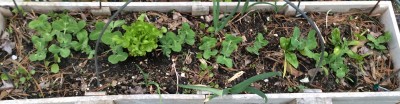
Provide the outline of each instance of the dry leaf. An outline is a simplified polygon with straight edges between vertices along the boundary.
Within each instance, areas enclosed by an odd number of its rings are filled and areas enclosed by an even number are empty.
[[[228,79],[228,83],[229,83],[234,80],[238,78],[244,74],[245,72],[244,71],[241,71],[237,72],[236,75],[235,73],[233,77],[232,75],[232,77]]]
[[[292,75],[296,77],[303,75],[303,72],[298,71],[298,70],[291,65],[286,65],[288,66],[286,71],[290,73]]]
[[[376,32],[376,33],[371,31],[370,34],[375,37],[375,38],[380,36],[381,35],[383,34],[380,32]]]

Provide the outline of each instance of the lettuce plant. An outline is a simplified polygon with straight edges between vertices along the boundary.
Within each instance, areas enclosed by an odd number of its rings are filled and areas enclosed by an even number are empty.
[[[121,36],[115,35],[112,37],[112,41],[116,43],[117,45],[121,45],[123,48],[127,48],[131,56],[142,56],[146,55],[147,52],[150,52],[159,46],[157,44],[159,36],[160,37],[162,37],[162,31],[154,26],[154,25],[144,21],[145,14],[142,14],[138,19],[137,21],[133,22],[130,26],[126,25],[121,26],[126,32]]]

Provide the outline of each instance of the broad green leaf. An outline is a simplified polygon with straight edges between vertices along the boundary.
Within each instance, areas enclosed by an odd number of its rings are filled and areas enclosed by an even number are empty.
[[[267,72],[269,73],[265,73],[257,75],[243,81],[236,85],[231,88],[230,92],[233,94],[237,94],[244,91],[247,88],[251,85],[251,83],[261,80],[267,79],[267,78],[281,75],[281,73],[279,72]]]
[[[250,46],[246,47],[246,50],[251,53],[258,55],[259,55],[258,51],[260,51],[258,50],[265,46],[269,43],[266,39],[265,41],[264,38],[262,34],[260,33],[259,32],[256,38],[256,40],[253,44],[253,46]]]
[[[113,64],[115,64],[122,61],[126,60],[128,56],[128,54],[124,52],[118,52],[118,53],[111,55],[108,57],[108,61]]]
[[[216,62],[220,64],[223,64],[229,68],[232,68],[233,66],[233,60],[227,57],[219,55],[220,56],[217,56]]]
[[[51,67],[51,72],[54,73],[58,73],[59,72],[59,68],[58,64],[52,64]]]
[[[230,34],[228,34],[225,36],[225,40],[222,43],[222,47],[221,54],[222,54],[227,57],[229,57],[231,54],[232,53],[238,48],[237,44],[239,44],[242,40],[242,38],[241,37],[237,37]]]
[[[111,29],[115,29],[114,28],[122,26],[124,23],[125,25],[125,20],[116,20],[118,21],[113,21],[111,26],[110,24]]]
[[[223,92],[225,91],[217,89],[209,87],[202,86],[190,85],[181,85],[179,84],[178,86],[183,88],[190,89],[199,90],[204,91],[208,91],[213,93],[214,94],[219,95],[217,96],[221,96],[225,93]]]
[[[315,38],[316,31],[314,30],[310,30],[307,36],[307,40],[305,41],[308,43],[302,44],[307,46],[305,47],[311,50],[315,49],[317,46],[316,36]]]
[[[89,39],[92,40],[97,40],[102,30],[105,25],[105,23],[103,22],[96,22],[95,26],[95,30],[91,32],[90,36],[89,34]],[[110,30],[107,31],[107,29],[105,33],[108,32],[110,32]]]
[[[299,28],[297,27],[295,27],[292,35],[292,38],[297,39],[299,38],[301,33]]]
[[[298,68],[299,65],[296,54],[291,52],[285,52],[285,58],[294,68]]]
[[[280,47],[285,50],[287,50],[289,47],[290,42],[290,38],[281,37],[280,40]]]
[[[60,51],[60,47],[56,46],[58,45],[52,44],[49,48],[48,50],[50,50],[48,51],[54,54],[58,54]]]
[[[58,49],[60,50],[60,53],[61,57],[65,58],[69,56],[70,54],[70,49],[62,48]]]
[[[78,27],[76,28],[79,30],[84,29],[86,25],[86,21],[82,20],[80,20],[77,24]]]
[[[334,28],[332,32],[331,33],[331,40],[332,44],[336,46],[337,45],[341,44],[341,39],[340,32],[339,28]]]
[[[9,79],[5,73],[2,73],[1,76],[1,80],[9,80]]]
[[[47,44],[46,45],[45,39],[41,38],[38,37],[34,35],[34,37],[33,35],[31,39],[34,45],[34,46],[38,51],[43,50],[45,49],[43,48],[45,48]]]
[[[46,20],[48,20],[48,16],[44,14],[41,14],[38,19],[34,20],[30,22],[29,22],[28,26],[30,29],[34,29],[38,31],[43,33],[48,32],[52,31],[51,30],[51,24]]]
[[[22,83],[20,84],[24,84],[26,82],[26,78],[24,77],[22,77],[18,80]]]
[[[185,42],[186,43],[189,45],[193,45],[195,42],[195,32],[191,29],[189,24],[187,22],[183,22],[185,23],[182,23],[182,30],[181,28],[178,32],[179,35],[182,35]]]
[[[46,57],[46,52],[44,51],[38,51],[35,53],[30,55],[29,57],[30,61],[37,61],[44,60]]]
[[[247,92],[251,93],[256,94],[264,99],[265,103],[267,103],[268,102],[267,97],[268,96],[264,95],[266,94],[261,91],[253,87],[248,87],[244,90]]]
[[[33,75],[37,72],[33,69],[31,69],[30,72],[31,75]]]
[[[336,72],[336,76],[339,78],[344,78],[346,74],[346,72],[341,69],[343,68],[341,68],[337,71]]]
[[[214,47],[215,47],[216,43],[217,43],[217,39],[215,38],[210,37],[206,36],[204,36],[201,41],[202,42],[200,46],[199,45],[199,49],[204,51],[205,50],[210,49]]]
[[[72,41],[70,44],[72,48],[76,51],[79,51],[81,48],[82,47],[80,43],[76,41]]]
[[[109,33],[111,32],[104,33],[104,34],[101,40],[102,40],[102,42],[108,45],[111,45],[113,43],[112,38],[114,36],[122,36],[122,33],[119,31],[115,31],[117,32]]]
[[[207,49],[209,50],[205,50],[203,54],[203,58],[208,60],[211,56],[215,56],[218,52],[217,50],[213,50]]]
[[[79,41],[83,41],[88,38],[88,35],[86,30],[81,30],[83,31],[78,32],[76,36]]]

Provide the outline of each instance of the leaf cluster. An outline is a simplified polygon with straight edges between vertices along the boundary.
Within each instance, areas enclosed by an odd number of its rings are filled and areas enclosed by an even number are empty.
[[[162,37],[162,31],[154,26],[154,25],[144,21],[143,19],[138,19],[137,21],[133,22],[130,26],[124,25],[121,27],[126,31],[123,36],[114,35],[111,40],[117,44],[117,45],[121,45],[123,48],[127,48],[131,56],[142,56],[146,55],[147,52],[150,52],[159,46],[157,44],[159,36],[160,37]],[[140,18],[144,18],[146,14],[142,14]]]
[[[268,41],[264,39],[263,35],[260,33],[259,32],[256,38],[254,44],[253,42],[253,46],[246,47],[246,50],[251,53],[258,55],[259,55],[259,51],[258,53],[259,49],[260,49],[265,46],[269,43]]]
[[[225,36],[225,40],[223,40],[221,46],[222,44],[222,49],[220,51],[220,55],[217,56],[216,62],[220,64],[223,64],[228,67],[231,68],[233,67],[233,61],[230,57],[229,59],[230,55],[239,47],[237,46],[242,40],[242,38],[241,37],[237,37],[230,34],[226,34]]]
[[[53,53],[54,62],[60,63],[60,57],[65,58],[71,55],[71,49],[76,51],[80,51],[89,55],[88,58],[93,58],[94,52],[88,44],[89,39],[87,31],[85,30],[86,22],[83,20],[78,21],[74,18],[66,14],[62,14],[52,17],[53,22],[49,22],[49,16],[43,14],[38,17],[40,18],[35,19],[28,24],[28,27],[36,31],[36,35],[32,36],[31,40],[36,50],[35,53],[31,54],[28,58],[32,61],[38,61],[45,60],[48,52]]]
[[[115,64],[121,61],[123,61],[127,59],[128,55],[128,53],[124,52],[122,46],[113,41],[112,39],[114,36],[117,37],[122,37],[122,33],[119,31],[114,31],[115,28],[122,26],[126,22],[123,20],[116,20],[118,21],[114,21],[110,22],[110,24],[108,28],[106,28],[104,33],[101,39],[101,42],[109,46],[111,49],[113,53],[113,54],[108,57],[108,61],[113,64]],[[105,25],[105,23],[100,21],[99,21],[95,23],[95,28],[89,36],[90,40],[96,40],[100,37],[99,36]]]
[[[187,22],[183,22],[185,23],[182,23],[182,28],[178,30],[178,35],[172,32],[167,32],[166,35],[161,38],[160,41],[162,45],[161,46],[163,52],[166,56],[170,57],[170,53],[173,51],[176,52],[180,52],[182,49],[182,45],[185,43],[189,45],[194,45],[195,41],[195,32],[191,29],[189,24]]]
[[[381,51],[387,49],[383,44],[384,43],[386,43],[390,41],[391,40],[391,36],[389,32],[385,32],[384,34],[376,38],[370,34],[367,35],[367,39],[371,42],[373,43],[367,43],[372,49],[376,49]]]

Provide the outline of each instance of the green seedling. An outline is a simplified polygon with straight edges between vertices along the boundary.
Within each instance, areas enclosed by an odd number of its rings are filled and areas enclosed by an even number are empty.
[[[246,47],[246,50],[249,52],[254,54],[259,55],[259,51],[258,53],[259,49],[260,49],[265,46],[269,43],[268,41],[264,39],[263,35],[260,33],[259,32],[254,43],[253,42],[253,46]]]
[[[206,36],[202,38],[201,41],[201,45],[199,47],[200,50],[204,51],[202,55],[203,55],[203,58],[208,60],[209,59],[211,58],[209,57],[215,56],[218,52],[217,50],[213,49],[217,43],[217,39],[212,37],[211,37]]]
[[[139,70],[141,74],[142,74],[145,81],[146,82],[144,82],[146,87],[150,87],[152,85],[156,86],[156,89],[159,96],[160,102],[160,104],[162,104],[161,90],[160,92],[160,90],[161,88],[158,83],[153,81],[149,80],[149,74],[144,72],[137,64],[136,66]]]
[[[188,89],[200,90],[204,91],[208,91],[213,93],[213,95],[209,97],[205,100],[207,101],[219,96],[221,96],[229,94],[238,94],[243,92],[247,92],[256,94],[263,98],[266,104],[267,102],[267,96],[261,91],[253,87],[250,87],[251,83],[261,80],[268,79],[266,78],[282,75],[278,72],[268,72],[270,73],[265,73],[254,76],[248,79],[243,81],[236,85],[235,85],[231,88],[227,88],[220,90],[222,89],[217,89],[210,87],[195,85],[177,85],[180,87]]]
[[[171,50],[175,52],[179,52],[182,50],[182,46],[185,43],[189,45],[194,45],[195,41],[195,32],[191,29],[189,24],[185,22],[186,23],[182,23],[182,28],[178,30],[178,35],[172,32],[167,32],[166,35],[161,38],[160,41],[162,45],[161,46],[163,52],[166,56],[170,57]]]
[[[242,40],[242,38],[241,37],[237,37],[230,34],[228,34],[225,36],[225,40],[222,43],[222,47],[221,52],[220,50],[221,55],[218,55],[217,58],[217,63],[223,64],[228,67],[231,68],[233,67],[233,61],[230,57],[229,59],[230,55],[239,47],[237,46]]]
[[[387,49],[383,44],[389,42],[391,40],[391,36],[389,32],[385,32],[384,34],[376,38],[370,34],[367,35],[367,39],[371,42],[373,43],[367,43],[372,49],[376,49],[381,51]]]
[[[115,64],[119,62],[124,61],[127,59],[128,55],[128,53],[124,52],[121,45],[116,44],[112,39],[114,36],[117,37],[122,37],[122,33],[119,31],[113,31],[115,28],[120,27],[124,24],[125,24],[125,21],[123,20],[118,20],[116,21],[112,21],[110,24],[110,25],[105,31],[102,37],[101,42],[109,46],[110,46],[111,50],[112,50],[113,54],[108,57],[108,61],[113,64]],[[90,40],[97,40],[105,24],[104,22],[98,21],[95,25],[95,29],[89,36]]]
[[[84,53],[88,54],[88,58],[93,58],[94,52],[88,44],[89,39],[86,29],[85,31],[86,22],[82,20],[78,21],[74,18],[66,14],[58,14],[52,17],[53,22],[48,22],[49,18],[47,15],[43,14],[38,17],[40,18],[35,19],[28,24],[28,28],[35,30],[37,35],[32,36],[31,40],[36,50],[34,53],[29,56],[30,61],[38,61],[45,60],[48,52],[52,53],[54,57],[53,57],[56,63],[52,65],[59,63],[61,58],[66,58],[71,56],[71,49],[74,49],[76,51],[80,51]],[[54,72],[59,72],[57,71],[51,71]]]
[[[298,40],[300,36],[300,29],[297,27],[295,27],[294,30],[292,37],[288,38],[282,37],[280,39],[280,46],[284,51],[284,57],[285,55],[284,62],[284,69],[283,76],[285,76],[286,75],[287,63],[289,63],[295,68],[297,68],[299,66],[299,62],[298,62],[296,54],[293,52],[296,50],[301,46],[301,42]]]

